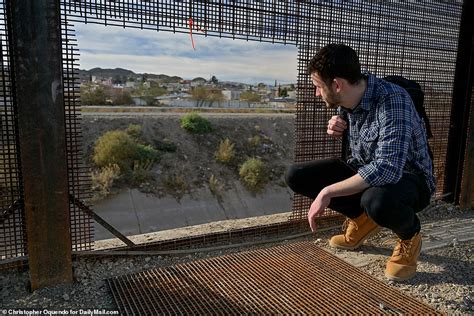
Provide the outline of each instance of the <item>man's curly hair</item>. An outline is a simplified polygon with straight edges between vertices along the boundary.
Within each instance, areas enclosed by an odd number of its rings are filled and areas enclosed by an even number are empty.
[[[355,84],[362,79],[360,63],[356,52],[349,46],[342,44],[329,44],[319,50],[317,54],[309,61],[308,70],[309,74],[316,72],[328,85],[334,78],[339,77],[348,80],[350,84]]]

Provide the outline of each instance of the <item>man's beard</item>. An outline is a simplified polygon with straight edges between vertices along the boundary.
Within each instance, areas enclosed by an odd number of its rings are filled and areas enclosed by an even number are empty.
[[[330,109],[334,109],[338,108],[338,105],[336,103],[325,101],[326,107]]]
[[[326,99],[324,101],[326,105],[327,108],[334,109],[338,107],[340,102],[340,99],[333,93],[329,93],[331,94],[328,94]]]

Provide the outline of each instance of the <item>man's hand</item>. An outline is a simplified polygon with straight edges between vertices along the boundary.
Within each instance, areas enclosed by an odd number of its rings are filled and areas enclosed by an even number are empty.
[[[328,126],[327,133],[332,136],[335,137],[342,137],[344,130],[347,129],[347,122],[338,115],[334,115],[328,122]]]
[[[326,195],[326,191],[324,188],[318,195],[314,201],[313,202],[309,210],[308,215],[308,221],[312,232],[315,232],[316,228],[316,222],[315,224],[316,217],[322,213],[327,208],[330,203],[331,199],[327,193]]]

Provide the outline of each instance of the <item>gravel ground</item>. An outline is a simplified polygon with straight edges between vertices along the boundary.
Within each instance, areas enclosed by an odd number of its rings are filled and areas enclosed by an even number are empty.
[[[384,277],[385,263],[393,245],[386,241],[394,241],[392,234],[385,230],[364,245],[359,251],[349,252],[330,249],[327,244],[327,239],[339,229],[317,234],[316,243],[320,246],[345,259],[377,278],[409,295],[421,300],[439,310],[451,315],[474,315],[474,267],[473,263],[474,241],[454,243],[449,246],[424,252],[420,256],[417,275],[411,280],[401,283],[388,282]],[[198,254],[174,256],[149,256],[92,258],[84,257],[78,258],[73,262],[75,283],[68,285],[62,285],[36,291],[32,293],[28,292],[28,272],[16,270],[0,271],[0,311],[6,308],[30,308],[59,310],[64,309],[116,309],[112,296],[104,280],[111,277],[138,272],[149,269],[187,262],[198,259],[213,257],[235,252],[257,249],[253,246]],[[423,223],[438,223],[445,219],[468,216],[472,216],[473,210],[460,210],[455,207],[441,203],[437,203],[420,215]],[[299,240],[315,240],[312,236],[284,242],[291,242]],[[267,247],[279,244],[273,243],[258,247]]]

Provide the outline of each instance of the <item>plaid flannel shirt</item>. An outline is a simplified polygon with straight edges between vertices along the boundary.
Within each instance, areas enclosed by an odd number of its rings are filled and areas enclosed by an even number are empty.
[[[377,78],[373,74],[366,73],[367,79],[367,88],[360,103],[355,109],[348,113],[349,125],[349,141],[351,152],[351,157],[347,162],[358,170],[358,174],[368,183],[372,186],[381,186],[392,183],[397,183],[405,172],[420,173],[424,175],[431,193],[435,192],[435,181],[432,171],[432,162],[428,152],[426,132],[425,127],[417,112],[409,95],[404,89],[396,85]]]

